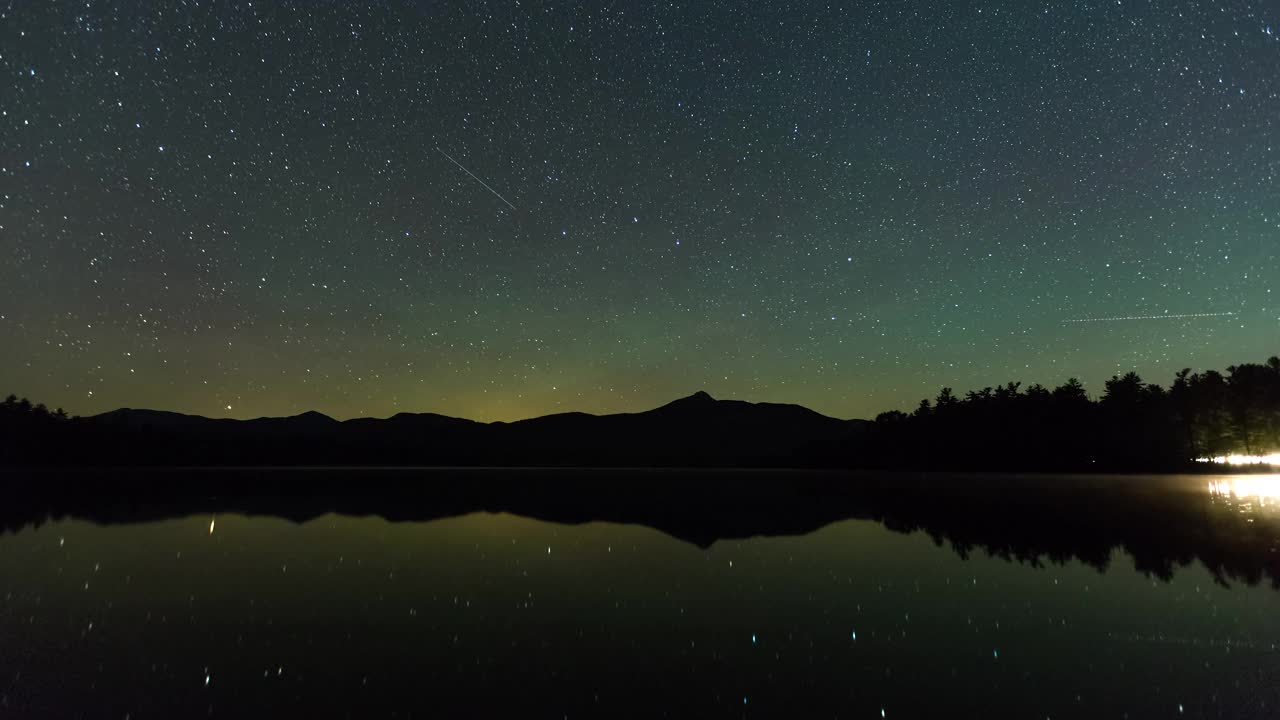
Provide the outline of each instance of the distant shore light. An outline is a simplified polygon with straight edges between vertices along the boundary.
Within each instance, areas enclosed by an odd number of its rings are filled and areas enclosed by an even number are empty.
[[[1232,455],[1198,458],[1196,462],[1232,465],[1267,465],[1280,466],[1280,452],[1266,455]]]

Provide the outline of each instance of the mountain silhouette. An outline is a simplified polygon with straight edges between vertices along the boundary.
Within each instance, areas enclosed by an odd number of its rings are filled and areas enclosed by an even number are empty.
[[[72,421],[62,458],[64,462],[93,464],[274,465],[308,464],[555,466],[684,466],[763,467],[815,466],[832,463],[837,453],[866,429],[866,421],[836,419],[797,405],[719,400],[702,391],[643,412],[596,415],[572,411],[516,421],[486,423],[431,413],[401,413],[388,418],[361,418],[339,421],[314,411],[292,416],[241,420],[198,416],[164,411],[124,408]]]
[[[702,390],[643,412],[597,415],[572,411],[511,422],[486,423],[431,413],[401,413],[388,418],[333,419],[318,412],[240,420],[125,408],[81,419],[10,394],[0,405],[0,466],[197,465],[293,465],[629,467],[836,468],[989,471],[1116,472],[1178,472],[1212,468],[1196,459],[1239,455],[1264,457],[1280,451],[1280,356],[1227,367],[1227,372],[1180,370],[1167,389],[1132,372],[1109,379],[1095,400],[1074,377],[1054,388],[1018,382],[958,394],[945,386],[933,400],[923,399],[912,413],[890,410],[869,421],[835,419],[799,405],[718,400]]]

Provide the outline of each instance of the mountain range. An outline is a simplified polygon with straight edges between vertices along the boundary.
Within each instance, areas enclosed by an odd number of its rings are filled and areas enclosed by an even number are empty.
[[[75,441],[67,451],[92,453],[84,461],[118,464],[308,464],[539,466],[650,466],[786,467],[830,465],[867,428],[867,421],[835,419],[798,405],[719,400],[702,391],[645,412],[602,415],[570,412],[517,421],[485,423],[430,413],[401,413],[385,419],[361,418],[340,421],[314,411],[288,417],[267,417],[247,420],[219,419],[162,411],[125,408],[74,420]]]

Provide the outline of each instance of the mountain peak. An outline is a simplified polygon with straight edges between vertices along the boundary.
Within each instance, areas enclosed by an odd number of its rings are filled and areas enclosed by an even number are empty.
[[[314,410],[310,410],[286,419],[320,423],[336,423],[337,421],[327,415]]]
[[[676,410],[684,412],[691,410],[707,409],[715,406],[717,401],[709,394],[704,391],[698,391],[691,395],[674,400],[654,410],[655,411],[668,411]]]

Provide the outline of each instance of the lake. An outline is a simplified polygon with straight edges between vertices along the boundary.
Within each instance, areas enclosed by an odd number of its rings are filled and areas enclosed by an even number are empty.
[[[636,471],[192,470],[100,473],[36,473],[3,475],[11,497],[0,514],[0,717],[138,717],[212,716],[432,717],[807,716],[863,718],[973,717],[1276,717],[1280,702],[1280,476],[1051,477]]]

